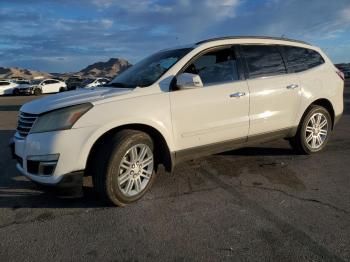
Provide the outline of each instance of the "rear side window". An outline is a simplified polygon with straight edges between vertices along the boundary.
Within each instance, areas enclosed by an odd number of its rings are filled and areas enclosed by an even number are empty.
[[[213,51],[206,53],[195,60],[188,66],[184,72],[188,73],[197,74],[200,76],[204,86],[219,83],[234,81],[238,80],[239,78],[237,67],[237,61],[233,53],[232,49],[228,48]]]
[[[276,46],[268,45],[242,45],[242,52],[246,60],[249,72],[249,77],[253,78],[257,77],[278,75],[281,74],[285,74],[286,70],[284,62],[280,53]]]
[[[304,48],[288,46],[283,46],[284,53],[287,61],[287,65],[290,72],[295,73],[304,71],[315,67],[324,63],[325,62],[321,55],[317,52],[316,51]]]
[[[2,81],[4,82],[0,82],[0,86],[5,86],[11,84],[8,82]]]

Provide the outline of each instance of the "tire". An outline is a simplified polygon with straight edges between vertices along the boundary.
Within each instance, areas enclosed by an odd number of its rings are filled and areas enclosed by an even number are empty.
[[[18,88],[15,88],[13,91],[13,95],[19,95],[19,91]]]
[[[289,140],[290,144],[294,150],[298,153],[303,154],[311,154],[318,153],[323,151],[330,137],[332,129],[333,124],[332,119],[328,111],[324,107],[316,105],[312,105],[304,115],[300,123],[296,134],[293,138]],[[314,126],[313,121],[316,121]],[[320,123],[316,122],[320,120]],[[322,128],[318,127],[322,126]]]
[[[153,144],[152,140],[146,133],[132,130],[122,130],[100,144],[92,158],[92,163],[89,172],[92,176],[94,188],[102,200],[113,205],[122,206],[132,203],[140,199],[149,189],[152,185],[156,175],[154,171],[154,165]],[[144,147],[144,159],[136,164],[136,156],[140,156]],[[152,163],[146,165],[146,160],[150,161],[150,157],[152,157]],[[132,156],[135,149],[138,154]],[[140,168],[141,164],[144,160],[144,166]]]
[[[39,88],[35,88],[33,92],[33,94],[37,96],[42,94],[42,90]]]
[[[62,87],[60,87],[59,92],[63,92],[66,91],[66,88]]]

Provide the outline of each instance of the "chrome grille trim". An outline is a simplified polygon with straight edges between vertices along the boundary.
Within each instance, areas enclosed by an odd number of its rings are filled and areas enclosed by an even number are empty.
[[[17,128],[17,132],[19,136],[19,138],[25,138],[29,133],[34,123],[38,117],[38,115],[21,112],[19,114]]]

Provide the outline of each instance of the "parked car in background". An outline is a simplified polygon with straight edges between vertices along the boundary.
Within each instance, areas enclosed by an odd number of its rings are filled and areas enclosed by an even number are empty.
[[[137,201],[151,188],[161,165],[170,173],[174,166],[182,161],[281,138],[288,140],[292,148],[300,154],[314,154],[324,150],[335,126],[343,112],[344,103],[343,99],[344,83],[343,75],[319,48],[304,42],[282,38],[260,37],[227,37],[202,41],[191,45],[161,51],[141,61],[120,74],[106,86],[92,90],[81,89],[77,91],[43,98],[23,105],[20,110],[17,131],[14,137],[14,156],[17,160],[17,169],[23,174],[38,183],[61,187],[82,187],[83,175],[91,175],[94,187],[102,199],[110,203],[122,206]]]
[[[18,85],[14,88],[13,93],[14,95],[18,95],[20,94],[19,89],[22,88],[28,88],[31,84],[29,80],[25,80],[24,79],[20,80],[12,80],[14,84],[15,83]]]
[[[0,95],[8,95],[13,94],[14,89],[18,86],[18,84],[9,80],[0,80]]]
[[[345,78],[350,78],[350,64],[344,63],[340,64],[337,64],[335,65],[339,70],[343,72]]]
[[[33,80],[29,86],[22,87],[18,87],[18,93],[21,94],[27,94],[31,95],[32,94],[37,95],[49,93],[54,93],[66,91],[67,89],[66,83],[62,81],[55,79],[47,79],[43,80],[42,79],[38,80]]]
[[[65,82],[67,86],[67,90],[75,90],[77,88],[82,86],[83,80],[81,77],[75,76],[71,76],[73,77],[69,77]]]
[[[99,87],[104,85],[110,82],[110,79],[106,78],[98,78],[94,79],[92,78],[88,78],[83,81],[81,87],[86,88],[90,88]]]
[[[348,69],[343,71],[345,79],[346,78],[350,78],[350,68]]]

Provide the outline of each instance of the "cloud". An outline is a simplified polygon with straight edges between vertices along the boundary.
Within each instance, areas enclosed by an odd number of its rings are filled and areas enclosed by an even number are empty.
[[[2,65],[30,66],[35,69],[58,71],[74,71],[84,67],[88,61],[105,60],[111,57],[123,57],[135,62],[148,54],[158,50],[180,44],[185,44],[211,37],[230,35],[260,35],[283,36],[310,41],[327,49],[338,61],[344,51],[344,59],[349,48],[342,45],[344,40],[350,41],[350,4],[348,0],[338,0],[331,3],[327,0],[284,0],[268,0],[264,1],[252,0],[125,0],[79,0],[75,1],[65,0],[48,1],[44,0],[2,0],[0,6],[0,52],[2,56]]]

